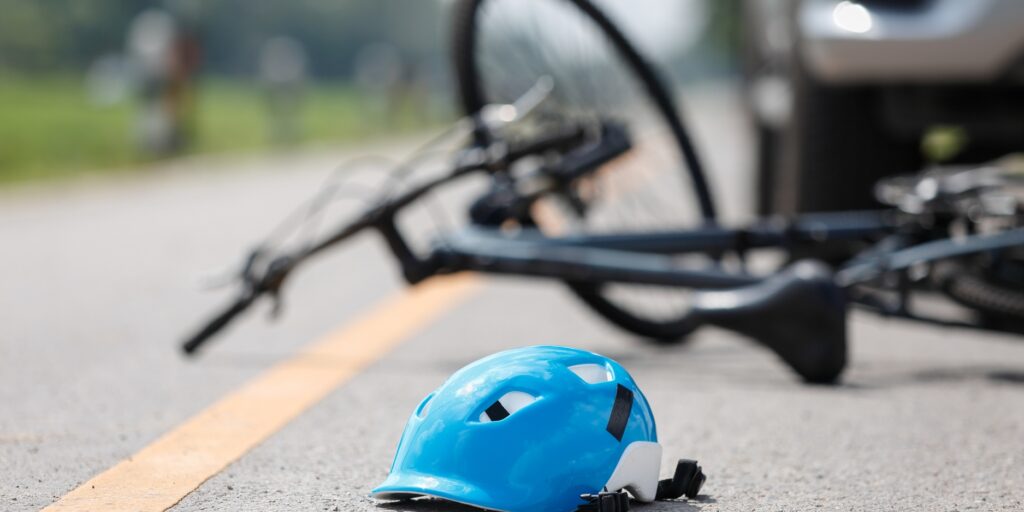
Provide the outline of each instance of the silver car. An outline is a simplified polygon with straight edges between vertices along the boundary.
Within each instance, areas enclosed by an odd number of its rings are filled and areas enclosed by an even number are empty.
[[[759,134],[760,209],[766,213],[849,209],[870,206],[874,181],[889,174],[913,172],[933,161],[981,162],[1024,148],[1024,0],[744,0],[744,65],[750,110]]]

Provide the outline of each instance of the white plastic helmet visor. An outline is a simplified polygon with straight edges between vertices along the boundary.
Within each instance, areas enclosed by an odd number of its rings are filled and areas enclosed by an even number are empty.
[[[653,442],[635,441],[626,447],[612,475],[605,486],[605,490],[611,492],[626,489],[637,500],[643,502],[655,502],[659,480],[662,451],[660,444]]]

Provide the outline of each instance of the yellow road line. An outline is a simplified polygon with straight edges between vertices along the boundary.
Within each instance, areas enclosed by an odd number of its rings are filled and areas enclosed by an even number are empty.
[[[382,357],[401,342],[471,294],[478,286],[479,280],[470,274],[431,280],[398,297],[388,300],[355,322],[315,343],[293,358],[271,368],[135,454],[73,490],[43,511],[162,511],[174,506],[184,497],[358,373],[363,368]]]

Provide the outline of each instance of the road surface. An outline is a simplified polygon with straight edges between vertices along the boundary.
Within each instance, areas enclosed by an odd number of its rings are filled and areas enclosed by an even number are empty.
[[[654,407],[667,464],[678,457],[699,458],[710,478],[700,499],[635,507],[649,511],[906,510],[1024,510],[1024,339],[918,325],[854,314],[851,322],[852,362],[841,387],[803,386],[768,353],[737,336],[719,330],[702,330],[686,346],[654,347],[608,326],[582,307],[558,283],[486,278],[442,282],[428,299],[403,299],[405,289],[379,241],[368,236],[316,262],[289,282],[284,317],[272,325],[251,314],[197,361],[180,357],[175,343],[226,295],[199,293],[200,278],[227,265],[320,183],[338,160],[369,151],[399,154],[411,144],[401,141],[377,146],[246,157],[195,158],[161,166],[130,180],[35,186],[0,192],[0,510],[36,510],[65,498],[66,510],[141,510],[177,491],[172,510],[469,510],[430,502],[377,506],[367,492],[385,477],[404,421],[420,400],[463,364],[502,349],[534,344],[563,344],[593,350],[617,359],[633,373]],[[690,105],[729,219],[749,215],[748,136],[729,96],[714,92]],[[155,477],[137,468],[168,454],[192,462]],[[189,436],[217,439],[214,461],[198,460]],[[248,421],[218,423],[219,413],[241,406]],[[261,384],[281,389],[281,396],[245,394]],[[402,312],[392,323],[386,313]]]

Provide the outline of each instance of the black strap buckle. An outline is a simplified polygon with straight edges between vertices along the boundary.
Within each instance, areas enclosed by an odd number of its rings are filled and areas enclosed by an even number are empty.
[[[689,499],[693,499],[697,497],[706,479],[698,462],[694,460],[684,459],[679,459],[676,470],[672,479],[667,479],[659,481],[656,497],[657,500],[665,500],[676,499],[684,495]]]
[[[655,500],[673,500],[685,496],[690,499],[694,499],[698,496],[706,478],[699,463],[695,460],[679,459],[673,478],[659,481]],[[615,492],[601,492],[597,494],[585,494],[580,496],[586,503],[577,507],[576,512],[625,512],[629,510],[629,494],[623,490]]]
[[[629,497],[626,492],[621,490],[616,492],[603,492],[596,494],[585,494],[580,496],[586,503],[577,507],[577,512],[625,512],[629,510]]]

